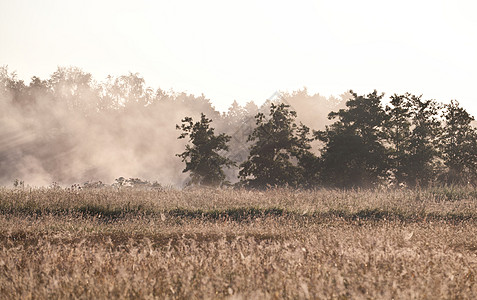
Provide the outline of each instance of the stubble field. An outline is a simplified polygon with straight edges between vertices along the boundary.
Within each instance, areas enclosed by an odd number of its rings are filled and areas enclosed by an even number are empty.
[[[85,190],[71,189],[5,189],[0,189],[0,298],[5,299],[54,299],[58,298],[103,299],[119,298],[138,299],[365,299],[473,299],[477,293],[477,191],[472,188],[412,190],[339,191],[330,190],[298,191],[283,189],[263,191],[199,189],[178,191],[171,189],[152,190],[114,189]]]

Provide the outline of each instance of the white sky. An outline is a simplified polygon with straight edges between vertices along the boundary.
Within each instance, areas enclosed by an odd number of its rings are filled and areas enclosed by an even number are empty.
[[[139,72],[150,86],[167,90],[184,91],[198,95],[204,93],[218,109],[225,110],[235,98],[240,104],[252,100],[259,104],[278,90],[292,91],[305,86],[312,92],[337,96],[350,88],[359,93],[368,93],[376,89],[387,94],[410,92],[445,102],[455,98],[473,114],[477,116],[477,1],[466,0],[432,1],[407,0],[395,1],[374,0],[286,1],[212,1],[176,0],[172,1],[26,0],[0,0],[0,65],[7,65],[27,82],[34,75],[46,78],[60,66],[78,66],[101,81],[108,75],[122,75],[128,72]]]

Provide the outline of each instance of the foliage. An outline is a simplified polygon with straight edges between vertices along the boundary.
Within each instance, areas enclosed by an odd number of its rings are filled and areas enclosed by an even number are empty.
[[[215,136],[214,128],[210,127],[211,120],[207,118],[204,114],[201,114],[201,120],[194,123],[192,117],[186,117],[181,121],[184,123],[175,127],[183,131],[178,139],[189,137],[189,141],[192,145],[186,144],[186,150],[177,156],[181,157],[182,161],[186,163],[186,167],[182,172],[191,172],[191,179],[190,184],[219,186],[224,183],[225,176],[222,166],[228,167],[233,166],[234,162],[223,156],[218,152],[229,150],[227,145],[231,137],[223,133]]]
[[[75,67],[59,67],[47,78],[32,77],[30,82],[25,82],[5,66],[0,68],[0,136],[4,145],[0,150],[0,183],[9,186],[14,178],[21,178],[24,183],[46,185],[52,181],[62,185],[77,182],[87,182],[93,178],[114,178],[120,174],[126,174],[123,184],[127,186],[153,186],[134,177],[158,178],[165,183],[179,185],[183,180],[180,170],[184,169],[180,161],[170,159],[183,148],[172,125],[177,122],[178,116],[194,116],[200,112],[215,120],[215,130],[231,137],[227,141],[229,162],[220,168],[215,167],[213,183],[240,180],[243,186],[258,187],[285,185],[296,187],[311,187],[321,185],[336,187],[372,187],[381,184],[390,184],[394,186],[424,187],[439,183],[454,185],[477,184],[477,134],[473,126],[473,117],[455,101],[443,106],[434,100],[427,100],[412,94],[392,95],[387,106],[383,108],[384,97],[376,92],[362,96],[352,93],[343,94],[338,98],[309,95],[306,88],[290,93],[280,93],[280,101],[292,105],[284,110],[270,101],[259,107],[250,101],[242,107],[235,101],[226,113],[219,113],[204,95],[198,96],[150,88],[138,73],[130,73],[116,77],[109,76],[104,82],[95,81],[91,74]],[[298,121],[321,131],[314,131],[319,142],[312,143],[309,128]],[[222,168],[230,165],[231,159],[242,167]],[[277,111],[273,117],[268,115],[272,105]],[[330,109],[329,120],[324,116]],[[314,155],[321,150],[321,157]],[[224,153],[223,148],[215,153]]]
[[[105,185],[102,181],[88,181],[84,183],[82,187],[84,189],[98,189],[106,187],[106,183]]]
[[[256,122],[256,127],[250,135],[248,141],[253,142],[248,159],[240,165],[241,169],[239,173],[240,175],[241,185],[251,187],[280,186],[286,185],[294,187],[306,184],[308,179],[304,177],[304,173],[305,167],[312,161],[313,156],[309,150],[311,147],[309,143],[312,140],[308,138],[309,129],[302,124],[299,127],[295,122],[296,112],[289,110],[290,105],[271,103],[269,116],[268,120],[263,113],[259,113],[255,116]]]
[[[461,107],[457,101],[452,101],[446,105],[443,114],[443,118],[445,121],[442,131],[442,135],[440,139],[440,147],[442,152],[442,156],[447,169],[441,177],[447,184],[466,184],[470,183],[477,184],[477,131],[470,123],[475,120],[465,109]]]
[[[441,122],[440,122],[438,114],[440,107],[434,100],[422,100],[421,96],[410,95],[409,100],[412,106],[411,123],[413,128],[411,132],[409,143],[409,152],[408,165],[407,169],[408,177],[407,183],[411,186],[426,186],[433,182],[438,171],[438,161],[436,161],[438,154],[437,143],[439,139]]]
[[[422,100],[422,96],[416,96],[408,93],[403,95],[393,95],[390,102],[391,106],[387,106],[386,110],[388,117],[385,127],[389,156],[390,166],[390,170],[394,176],[394,180],[396,184],[405,184],[408,186],[426,186],[433,182],[438,171],[437,159],[438,155],[436,144],[439,138],[440,130],[440,121],[438,118],[439,105],[433,100]]]
[[[120,178],[115,179],[115,184],[114,182],[111,186],[119,189],[124,187],[138,189],[162,189],[162,186],[156,181],[152,183],[146,180],[145,180],[138,178],[131,178],[127,179],[123,177],[118,177]],[[100,181],[98,182],[86,182],[83,187],[86,188],[92,188],[105,187],[107,186]]]
[[[154,89],[147,85],[145,79],[137,73],[129,73],[118,76],[110,76],[99,82],[88,72],[75,67],[59,67],[46,77],[33,76],[29,82],[22,80],[6,67],[0,67],[0,134],[4,146],[0,150],[0,185],[11,185],[13,178],[22,178],[27,184],[46,185],[53,180],[63,185],[95,179],[104,181],[123,175],[128,177],[157,178],[164,184],[180,185],[183,181],[181,160],[173,160],[174,155],[182,151],[183,144],[176,139],[175,125],[181,116],[197,116],[201,113],[214,120],[216,132],[225,133],[233,138],[229,142],[230,153],[226,156],[239,163],[245,161],[250,153],[247,139],[255,125],[254,116],[259,112],[269,112],[269,103],[259,106],[251,101],[242,106],[235,102],[227,113],[219,113],[205,95],[196,95],[170,90]],[[316,128],[321,126],[325,111],[341,100],[308,94],[304,91],[297,94],[287,96],[285,100],[292,104],[305,123]],[[238,181],[238,167],[224,170],[229,181]]]
[[[388,166],[386,150],[382,142],[384,135],[384,127],[387,117],[381,103],[383,95],[378,95],[376,91],[365,96],[359,96],[351,91],[352,98],[346,102],[346,108],[329,114],[330,119],[339,119],[322,131],[315,131],[315,137],[324,143],[321,159],[321,178],[325,184],[340,187],[369,187],[379,183],[384,176]]]
[[[387,139],[389,149],[388,150],[390,169],[394,178],[393,183],[398,185],[407,181],[408,175],[406,169],[410,160],[410,155],[409,151],[411,131],[411,104],[406,96],[394,94],[391,98],[390,105],[386,106],[386,112],[388,116],[384,129]]]
[[[25,185],[23,180],[15,179],[13,183],[14,188],[24,188],[25,186]]]

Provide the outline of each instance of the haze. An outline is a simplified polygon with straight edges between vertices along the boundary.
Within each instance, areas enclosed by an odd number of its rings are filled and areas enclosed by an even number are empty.
[[[251,100],[259,104],[278,90],[291,91],[306,86],[310,92],[325,95],[339,95],[350,88],[362,94],[376,89],[381,92],[394,93],[410,92],[446,102],[455,98],[473,114],[477,115],[477,107],[474,86],[477,81],[477,21],[475,17],[477,6],[473,1],[281,1],[84,1],[35,1],[29,0],[9,1],[1,0],[0,5],[0,65],[7,65],[27,82],[35,75],[45,79],[60,66],[75,66],[93,74],[94,78],[101,80],[108,75],[120,75],[138,71],[146,80],[148,86],[198,95],[204,93],[218,110],[225,111],[235,98],[241,105]]]

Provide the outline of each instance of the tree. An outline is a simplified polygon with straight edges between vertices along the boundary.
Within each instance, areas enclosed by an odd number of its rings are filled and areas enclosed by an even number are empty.
[[[234,165],[233,161],[219,154],[220,151],[228,151],[228,146],[227,144],[230,140],[230,136],[225,134],[215,135],[214,128],[210,127],[212,120],[207,118],[204,114],[201,114],[201,120],[194,123],[192,117],[185,117],[182,121],[181,126],[176,125],[177,130],[182,130],[182,134],[177,139],[181,139],[189,137],[189,142],[193,145],[187,144],[184,152],[176,155],[182,158],[182,162],[186,162],[186,167],[182,172],[191,172],[191,180],[188,184],[193,184],[211,186],[219,186],[224,183],[225,175],[222,169],[223,166],[229,167]]]
[[[325,144],[322,150],[321,163],[321,176],[324,183],[332,186],[348,188],[359,186],[369,187],[374,185],[383,179],[388,168],[387,154],[383,142],[384,133],[383,129],[387,116],[381,104],[381,100],[384,94],[378,95],[376,89],[374,92],[365,96],[359,96],[351,91],[352,98],[346,102],[346,108],[329,114],[329,119],[338,119],[335,123],[326,127],[325,131],[315,131],[315,137]]]
[[[229,127],[235,128],[239,126],[245,121],[246,121],[246,112],[244,108],[240,106],[236,100],[234,100],[230,107],[228,109],[227,113],[224,113],[223,116],[226,125]]]
[[[437,164],[438,152],[436,148],[440,130],[440,122],[438,118],[439,105],[433,100],[422,100],[422,96],[417,96],[407,93],[403,95],[395,95],[391,97],[391,106],[387,106],[386,110],[388,117],[385,127],[388,148],[389,152],[390,170],[394,176],[394,180],[396,184],[405,184],[412,187],[417,186],[425,186],[433,181],[437,172]]]
[[[23,80],[18,79],[16,72],[9,72],[8,66],[0,66],[0,101],[7,99],[19,107],[24,107],[30,105],[25,101],[26,91],[27,88]],[[2,104],[7,104],[6,102]]]
[[[410,104],[411,118],[411,132],[409,138],[407,149],[408,154],[407,161],[404,162],[407,179],[406,183],[410,186],[427,186],[434,180],[437,173],[438,165],[438,155],[437,146],[440,134],[440,127],[441,123],[439,119],[438,112],[440,108],[439,104],[432,100],[421,100],[422,96],[417,96],[406,93],[406,97]]]
[[[408,165],[410,155],[409,151],[411,131],[411,117],[412,113],[411,108],[411,104],[406,95],[400,95],[394,94],[391,98],[390,105],[386,106],[386,112],[388,116],[384,129],[386,134],[389,147],[389,151],[388,152],[390,169],[394,178],[390,181],[398,185],[407,182],[409,173],[407,173],[406,169]]]
[[[317,185],[320,181],[320,160],[314,153],[310,151],[311,147],[310,143],[316,139],[313,137],[309,138],[310,132],[310,128],[302,124],[297,128],[297,146],[294,152],[298,160],[298,165],[300,168],[302,180],[301,185],[305,187],[312,187]]]
[[[247,142],[248,137],[251,133],[255,125],[254,115],[258,109],[255,105],[255,111],[253,114],[248,111],[237,103],[237,101],[234,101],[226,113],[223,114],[223,128],[225,132],[231,135],[231,140],[230,144],[231,150],[230,157],[236,162],[240,164],[246,160],[249,154],[249,146]],[[234,168],[235,178],[237,178],[238,172],[238,168]]]
[[[451,101],[450,104],[445,105],[445,110],[443,114],[444,123],[442,135],[440,141],[440,146],[445,164],[447,168],[446,172],[441,177],[446,183],[453,184],[459,184],[476,183],[477,175],[477,133],[476,129],[472,127],[471,123],[474,119],[464,108],[460,107],[458,101]]]
[[[130,73],[128,75],[124,75],[114,78],[112,76],[108,76],[108,81],[103,85],[103,89],[108,97],[111,104],[114,108],[126,108],[129,110],[141,109],[150,104],[153,98],[153,90],[149,87],[146,86],[144,78],[139,75],[139,73]]]
[[[255,117],[257,127],[253,131],[248,137],[248,141],[253,142],[248,158],[249,159],[240,165],[241,169],[239,173],[241,185],[258,188],[267,186],[277,186],[288,185],[294,187],[307,184],[304,175],[304,166],[311,161],[313,156],[309,149],[311,148],[308,137],[309,129],[303,125],[299,126],[294,122],[296,117],[296,112],[289,110],[290,105],[271,103],[270,108],[269,119],[267,119],[263,113],[258,113]]]
[[[58,67],[56,71],[53,73],[48,81],[49,88],[52,92],[53,97],[57,101],[56,105],[63,105],[71,112],[80,112],[86,115],[91,114],[95,112],[99,96],[99,89],[94,82],[91,74],[87,73],[76,67]],[[41,84],[41,82],[37,80],[36,84]]]

